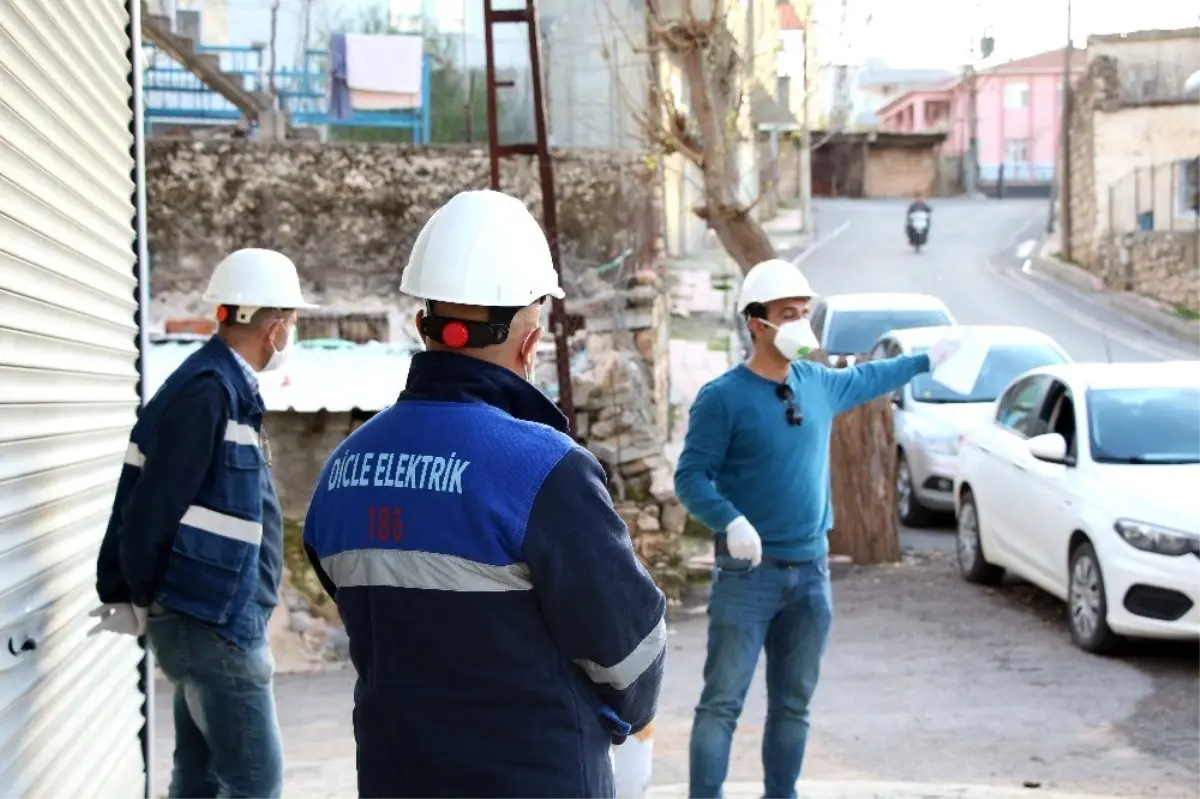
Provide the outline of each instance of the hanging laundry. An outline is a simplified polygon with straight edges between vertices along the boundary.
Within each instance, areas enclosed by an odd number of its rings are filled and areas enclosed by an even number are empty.
[[[346,78],[350,94],[350,105],[356,110],[393,110],[419,108],[422,103],[422,71],[424,44],[423,37],[414,35],[379,35],[347,34],[346,38]]]
[[[343,32],[331,35],[328,56],[329,90],[329,117],[333,120],[344,120],[350,117],[353,112],[349,86],[347,82],[347,57],[346,36]]]

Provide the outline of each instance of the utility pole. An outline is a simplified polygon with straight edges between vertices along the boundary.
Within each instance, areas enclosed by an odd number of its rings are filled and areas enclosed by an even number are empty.
[[[801,231],[811,236],[815,233],[813,221],[812,186],[812,161],[811,110],[810,98],[812,93],[810,83],[809,63],[810,49],[812,45],[811,29],[813,16],[812,9],[814,0],[802,0],[805,4],[805,13],[802,32],[803,37],[802,60],[802,113],[800,145],[800,169]]]
[[[1071,86],[1073,46],[1071,35],[1072,9],[1070,0],[1066,1],[1067,22],[1067,39],[1064,51],[1064,60],[1061,133],[1062,151],[1060,156],[1062,169],[1059,201],[1061,216],[1060,250],[1066,260],[1070,261],[1073,255],[1071,241],[1073,222],[1071,207],[1072,188],[1071,141],[1070,130],[1071,108],[1073,101],[1073,94]]]
[[[974,197],[978,191],[979,164],[978,135],[977,74],[973,64],[968,64],[964,70],[964,80],[966,84],[968,95],[967,109],[968,119],[968,144],[964,166],[964,191],[968,197]]]

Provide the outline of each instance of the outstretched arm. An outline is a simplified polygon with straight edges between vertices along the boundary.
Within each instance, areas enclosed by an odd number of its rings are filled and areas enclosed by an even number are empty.
[[[931,370],[928,354],[918,354],[868,362],[845,368],[837,369],[821,366],[819,370],[830,405],[835,415],[842,413],[902,387],[919,374]]]

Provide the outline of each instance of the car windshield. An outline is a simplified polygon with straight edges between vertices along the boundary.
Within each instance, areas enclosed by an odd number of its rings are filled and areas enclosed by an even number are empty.
[[[970,394],[960,394],[934,380],[928,372],[920,375],[911,382],[912,396],[915,401],[930,403],[971,403],[990,402],[996,399],[1014,379],[1032,369],[1048,365],[1064,363],[1065,359],[1057,350],[1047,344],[1010,344],[991,346]],[[928,348],[914,348],[914,353],[923,352]]]
[[[831,316],[824,349],[832,355],[855,355],[867,352],[882,335],[892,330],[945,325],[951,322],[943,310],[881,310],[859,311],[836,311]]]
[[[1200,388],[1169,388],[1147,387],[1087,391],[1087,402],[1092,458],[1099,463],[1148,464],[1169,464],[1200,463]]]

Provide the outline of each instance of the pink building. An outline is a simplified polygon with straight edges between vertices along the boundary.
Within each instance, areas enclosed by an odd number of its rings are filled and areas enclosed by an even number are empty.
[[[1062,80],[1065,53],[1061,49],[1001,64],[979,72],[976,78],[980,180],[984,185],[998,182],[1002,167],[1005,184],[1048,184],[1052,181],[1060,144]],[[960,157],[968,148],[968,90],[961,79],[946,84],[913,90],[895,99],[878,112],[880,130],[903,132],[947,132],[948,137],[941,151],[943,156]],[[1072,60],[1072,82],[1086,69],[1086,51],[1074,50]]]

